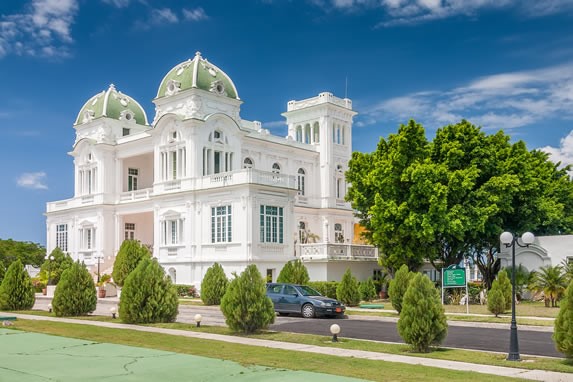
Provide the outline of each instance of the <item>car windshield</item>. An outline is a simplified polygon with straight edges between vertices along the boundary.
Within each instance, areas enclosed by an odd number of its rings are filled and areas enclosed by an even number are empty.
[[[308,286],[304,286],[304,285],[298,287],[300,291],[303,296],[321,296],[321,294],[319,292],[312,288]]]

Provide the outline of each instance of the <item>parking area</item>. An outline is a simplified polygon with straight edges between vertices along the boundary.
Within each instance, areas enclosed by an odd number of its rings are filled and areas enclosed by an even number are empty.
[[[141,382],[162,380],[167,381],[218,381],[231,378],[235,381],[268,381],[272,382],[309,380],[316,381],[358,381],[354,379],[323,374],[270,368],[259,366],[245,366],[234,362],[143,348],[95,342],[8,329],[0,329],[0,381],[36,382],[43,381],[110,381],[136,381]]]

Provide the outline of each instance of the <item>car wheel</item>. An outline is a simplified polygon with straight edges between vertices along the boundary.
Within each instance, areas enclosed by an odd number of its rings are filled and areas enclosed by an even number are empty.
[[[302,308],[302,316],[305,318],[313,318],[315,315],[315,310],[313,305],[311,304],[304,304]]]

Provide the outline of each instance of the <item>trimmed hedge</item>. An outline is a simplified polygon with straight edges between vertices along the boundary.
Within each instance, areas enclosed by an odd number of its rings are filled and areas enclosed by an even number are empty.
[[[338,282],[334,281],[311,281],[306,284],[319,292],[324,296],[336,299],[336,291],[338,286]]]
[[[180,297],[189,297],[194,298],[198,297],[197,288],[193,285],[177,284],[179,285],[175,285],[177,291],[177,295]]]

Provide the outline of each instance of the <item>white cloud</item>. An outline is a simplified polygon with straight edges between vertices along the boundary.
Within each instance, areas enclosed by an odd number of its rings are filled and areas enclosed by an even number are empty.
[[[130,5],[130,0],[101,0],[105,3],[114,6],[118,8],[124,8]]]
[[[182,10],[184,18],[187,20],[196,21],[200,21],[205,19],[209,19],[203,8],[199,7],[199,8],[188,10],[189,9],[184,9]]]
[[[25,173],[21,174],[17,181],[18,186],[25,188],[36,189],[49,189],[43,182],[46,177],[46,172],[36,172],[34,173]]]
[[[177,23],[179,20],[177,16],[171,9],[167,8],[160,9],[151,9],[151,16],[150,21],[154,24],[173,23]]]
[[[474,17],[479,15],[479,11],[495,9],[510,9],[527,18],[541,17],[573,10],[573,0],[553,0],[535,1],[513,0],[327,0],[315,0],[310,3],[326,10],[337,9],[349,12],[364,10],[371,11],[380,11],[382,20],[378,23],[377,27],[391,27],[401,25],[412,25],[457,16]]]
[[[358,117],[362,125],[366,125],[389,120],[404,122],[411,118],[415,119],[431,128],[458,121],[464,118],[487,129],[510,129],[534,124],[539,121],[557,115],[564,119],[573,119],[573,63],[536,70],[505,73],[482,77],[472,81],[466,86],[440,91],[418,92],[384,100],[365,108],[363,115]]]
[[[561,162],[562,165],[573,165],[573,129],[568,135],[560,140],[560,147],[554,147],[548,146],[541,148],[541,150],[548,153],[552,161],[556,162]]]
[[[24,12],[16,14],[0,16],[0,58],[11,53],[18,55],[41,56],[47,57],[68,55],[68,47],[73,41],[71,34],[71,28],[78,9],[77,0],[32,0],[25,8]]]

